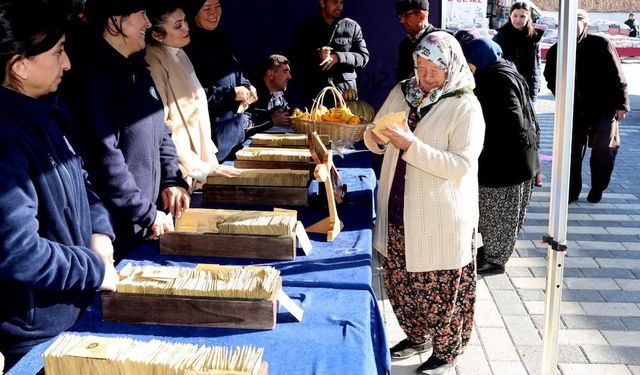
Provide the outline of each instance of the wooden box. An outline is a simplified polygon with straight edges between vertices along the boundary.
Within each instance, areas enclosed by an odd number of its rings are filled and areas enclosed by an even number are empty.
[[[309,139],[307,134],[284,133],[285,134],[269,133],[259,133],[251,136],[251,147],[262,147],[277,148],[281,147],[286,148],[309,148]],[[331,148],[331,145],[329,137],[325,135],[319,135],[320,139],[327,148]]]
[[[265,330],[275,328],[278,306],[277,300],[256,300],[195,297],[108,292],[102,294],[102,319],[106,320],[135,323],[224,328],[255,329]]]
[[[309,202],[309,195],[308,186],[304,187],[288,186],[242,186],[205,184],[203,187],[203,201],[210,203],[249,204],[272,205],[277,206],[281,205],[294,206],[308,206]]]
[[[311,179],[316,165],[311,155],[311,151],[307,149],[277,148],[261,147],[246,147],[236,153],[236,160],[233,165],[237,168],[246,169],[282,169],[309,170]]]
[[[242,169],[283,169],[304,170],[308,170],[312,179],[313,176],[313,172],[316,166],[315,162],[305,162],[283,161],[254,160],[253,160],[236,160],[234,163],[234,167]]]
[[[170,232],[160,237],[160,253],[166,255],[202,256],[215,257],[286,260],[294,259],[296,252],[296,238],[295,234],[284,236],[245,235],[210,233],[190,233]]]

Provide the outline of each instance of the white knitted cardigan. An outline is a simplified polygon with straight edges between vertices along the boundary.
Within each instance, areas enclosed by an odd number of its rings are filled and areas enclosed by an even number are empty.
[[[402,157],[407,164],[404,200],[404,215],[406,264],[408,272],[421,272],[462,268],[471,262],[473,238],[478,222],[478,184],[477,180],[478,160],[483,144],[485,125],[480,104],[473,94],[441,99],[418,124],[414,132],[416,139]],[[377,196],[377,215],[373,247],[386,256],[388,237],[388,199],[399,152],[391,143],[381,150],[371,137],[372,124],[367,130],[364,137],[365,143],[372,152],[384,155]],[[375,118],[379,118],[390,112],[405,111],[408,115],[409,109],[399,84],[391,92]]]

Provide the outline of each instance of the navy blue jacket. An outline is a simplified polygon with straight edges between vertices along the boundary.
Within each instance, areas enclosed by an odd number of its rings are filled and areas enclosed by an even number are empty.
[[[195,26],[190,29],[191,42],[183,48],[192,63],[197,76],[207,94],[209,105],[209,113],[212,129],[212,138],[218,149],[216,155],[219,161],[227,159],[234,150],[241,145],[245,138],[244,130],[254,126],[250,118],[246,113],[238,114],[237,112],[240,102],[236,101],[235,86],[249,86],[250,82],[243,74],[240,64],[234,56],[230,45],[218,29],[210,31]]]
[[[72,111],[78,146],[96,191],[113,216],[116,233],[116,258],[138,245],[149,233],[156,216],[159,194],[162,189],[173,186],[188,188],[178,167],[175,145],[171,139],[169,130],[164,121],[163,106],[141,53],[126,59],[104,40],[100,39],[91,46],[81,64],[76,65],[70,73],[70,80],[65,92]]]
[[[107,211],[86,181],[80,159],[68,144],[59,128],[59,123],[69,119],[58,109],[54,95],[39,100],[31,98],[0,86],[0,184],[0,297],[0,352],[9,353],[26,349],[71,327],[82,310],[86,307],[104,279],[104,262],[90,249],[92,233],[103,233],[113,237]]]

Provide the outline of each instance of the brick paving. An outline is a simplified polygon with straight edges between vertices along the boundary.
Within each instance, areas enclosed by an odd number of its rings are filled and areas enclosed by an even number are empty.
[[[592,204],[585,201],[588,190],[588,152],[585,158],[583,180],[586,184],[578,202],[569,205],[567,232],[568,252],[565,260],[559,341],[557,375],[640,375],[640,162],[640,61],[627,60],[623,65],[629,85],[632,111],[621,125],[622,142],[611,183],[600,203]],[[538,241],[548,230],[551,161],[543,161],[541,167],[545,179],[543,187],[535,189],[525,225],[504,275],[478,277],[478,295],[473,339],[449,375],[531,375],[540,373],[542,342],[547,247]],[[542,129],[541,155],[552,155],[554,101],[550,92],[544,88],[535,106]],[[380,273],[374,271],[374,284],[384,316],[390,346],[404,338],[381,286]],[[392,375],[413,374],[416,367],[428,358],[429,353],[393,363]]]

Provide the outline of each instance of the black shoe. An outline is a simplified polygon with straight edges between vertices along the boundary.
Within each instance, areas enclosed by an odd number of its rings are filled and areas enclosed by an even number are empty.
[[[603,191],[598,191],[591,189],[587,197],[587,201],[591,203],[599,203],[602,198]]]
[[[455,361],[451,363],[447,363],[444,361],[439,359],[432,355],[428,359],[428,360],[420,365],[415,371],[418,374],[440,375],[446,373],[455,366]]]
[[[484,246],[481,246],[477,248],[477,253],[476,258],[478,263],[480,263],[482,261],[480,260],[485,261],[485,253]]]
[[[408,358],[414,355],[423,353],[431,349],[432,345],[432,341],[428,338],[423,344],[415,344],[411,342],[407,339],[404,339],[392,347],[390,350],[391,357],[394,359],[403,359]]]
[[[477,274],[490,275],[497,274],[501,274],[505,272],[505,267],[506,266],[492,263],[483,258],[483,259],[478,258],[477,265]]]
[[[579,197],[579,195],[573,196],[570,195],[568,199],[568,204],[574,203],[574,202],[578,201]]]

